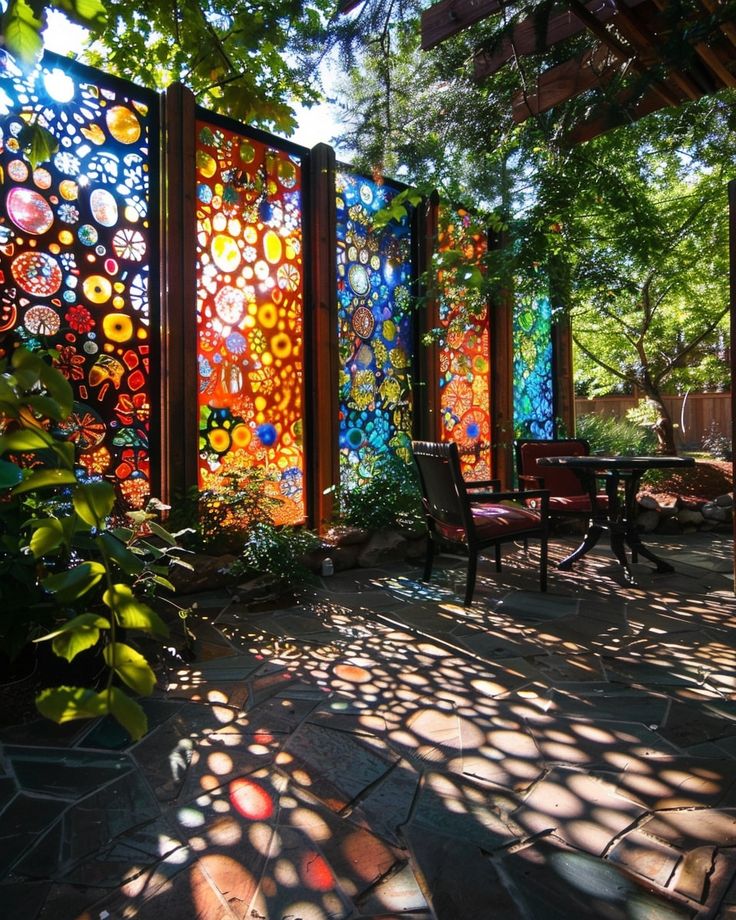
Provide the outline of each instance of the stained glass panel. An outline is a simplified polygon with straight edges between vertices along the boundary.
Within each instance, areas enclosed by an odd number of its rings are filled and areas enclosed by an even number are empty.
[[[202,491],[225,492],[246,480],[260,477],[276,524],[295,524],[305,519],[303,442],[303,315],[301,165],[299,158],[236,131],[199,121],[197,128],[198,371],[200,422],[199,482]]]
[[[440,338],[439,342],[441,435],[443,440],[455,440],[458,444],[464,478],[470,480],[491,478],[490,408],[491,376],[488,305],[482,291],[467,286],[459,275],[454,257],[438,273]],[[441,266],[443,256],[463,254],[461,265],[463,273],[470,268],[480,269],[487,247],[487,237],[476,228],[468,212],[459,210],[442,214],[443,229],[440,234],[438,248]]]
[[[80,467],[90,476],[112,478],[125,505],[141,508],[150,492],[149,444],[151,391],[149,373],[150,331],[149,268],[155,261],[152,206],[149,183],[155,123],[149,105],[156,99],[103,80],[102,74],[68,67],[68,62],[48,56],[43,65],[24,75],[4,55],[0,67],[0,163],[3,192],[0,204],[0,275],[3,285],[0,307],[0,330],[32,348],[52,348],[56,365],[72,384],[75,396],[73,415],[58,426],[58,432],[76,445]],[[57,149],[33,167],[24,143],[28,125],[38,125],[52,134]]]
[[[339,367],[339,440],[341,485],[345,488],[355,488],[370,479],[377,464],[388,456],[397,456],[408,463],[410,455],[412,398],[410,372],[413,349],[413,325],[410,304],[410,287],[412,275],[410,222],[408,216],[381,229],[374,226],[374,216],[391,202],[398,190],[392,186],[341,170],[337,175],[337,274]]]
[[[514,314],[513,341],[514,426],[516,437],[537,438],[554,438],[554,399],[552,365],[552,312],[549,298],[545,293],[537,293],[521,295],[515,306]]]

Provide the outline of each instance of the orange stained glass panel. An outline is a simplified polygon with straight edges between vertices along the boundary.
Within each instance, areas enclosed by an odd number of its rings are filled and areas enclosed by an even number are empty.
[[[471,481],[491,478],[490,414],[491,384],[491,366],[488,305],[481,292],[467,286],[462,277],[469,267],[481,269],[487,250],[487,236],[477,228],[467,211],[457,210],[443,213],[439,245],[440,265],[448,257],[446,265],[438,271],[440,337],[439,342],[441,436],[443,440],[455,440],[458,444],[464,476]],[[455,254],[462,254],[461,273],[455,263]]]
[[[294,524],[305,520],[303,438],[303,292],[301,166],[300,159],[239,132],[200,121],[197,128],[197,192],[199,447],[199,489],[221,494],[254,477],[262,480],[272,519],[278,524]]]

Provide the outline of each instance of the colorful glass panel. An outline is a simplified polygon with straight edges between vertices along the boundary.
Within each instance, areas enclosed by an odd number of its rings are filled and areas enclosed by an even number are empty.
[[[552,312],[548,295],[536,293],[522,296],[516,304],[514,314],[513,339],[514,428],[516,437],[537,438],[554,438],[554,399],[552,365]]]
[[[29,74],[22,74],[4,55],[0,67],[0,163],[3,190],[0,205],[0,275],[3,285],[0,307],[0,331],[31,348],[52,348],[55,363],[73,386],[75,401],[72,416],[58,426],[58,433],[75,443],[81,475],[113,479],[124,505],[142,508],[150,492],[149,456],[151,392],[149,374],[150,328],[149,269],[155,256],[149,185],[151,141],[155,127],[147,98],[105,83],[101,74],[69,67],[67,62],[49,57]],[[28,125],[39,125],[52,135],[57,148],[34,167],[23,144]]]
[[[410,287],[412,276],[410,220],[407,216],[382,228],[374,227],[374,215],[390,204],[398,190],[384,183],[342,171],[337,173],[337,272],[339,371],[339,441],[341,486],[348,489],[357,487],[371,478],[378,463],[391,456],[410,462],[412,400],[410,370],[413,353],[413,324],[410,303]]]
[[[487,250],[487,237],[473,225],[472,217],[465,210],[441,214],[443,226],[438,247],[441,265],[443,256],[453,256],[437,274],[440,335],[439,341],[441,438],[458,442],[464,478],[471,480],[491,478],[490,406],[491,390],[491,370],[488,304],[483,292],[467,286],[458,271],[459,267],[464,275],[469,268],[480,269]],[[454,256],[462,252],[462,262],[456,263]]]
[[[303,441],[303,297],[301,164],[298,158],[234,130],[199,121],[197,131],[198,382],[200,419],[199,485],[203,491],[223,493],[255,477],[262,479],[272,518],[276,524],[293,524],[305,520]]]

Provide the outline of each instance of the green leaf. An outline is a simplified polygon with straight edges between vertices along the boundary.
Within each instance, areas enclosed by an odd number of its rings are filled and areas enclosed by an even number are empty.
[[[155,675],[144,656],[125,643],[114,642],[105,647],[103,654],[106,662],[127,685],[141,695],[150,695],[155,685]]]
[[[73,441],[60,441],[56,440],[51,449],[59,459],[61,465],[65,468],[73,471],[75,460],[75,447]]]
[[[102,578],[106,572],[105,568],[100,562],[87,561],[67,571],[49,576],[42,580],[43,586],[49,591],[55,594],[60,603],[69,603],[81,597],[97,584]]]
[[[32,371],[36,374],[36,378],[40,380],[41,366],[44,362],[37,352],[33,352],[24,346],[22,346],[13,352],[11,359],[11,365],[14,370],[21,370]]]
[[[110,622],[105,618],[93,613],[85,613],[71,619],[63,627],[35,641],[52,640],[52,647],[55,654],[71,662],[77,654],[95,645],[99,638],[101,628],[110,628]]]
[[[148,728],[147,716],[141,706],[119,688],[111,687],[109,691],[109,711],[128,732],[133,740],[139,740],[146,732]]]
[[[90,526],[99,528],[103,526],[106,518],[110,513],[115,501],[115,495],[113,487],[108,482],[93,482],[78,486],[73,497],[73,507],[81,519]]]
[[[26,451],[33,451],[41,449],[46,449],[54,444],[54,437],[42,428],[22,428],[1,437],[0,438],[0,452],[13,451],[23,452]]]
[[[65,534],[62,524],[57,518],[48,518],[33,521],[33,531],[29,543],[32,554],[37,559],[55,550],[64,542]]]
[[[61,469],[41,469],[33,473],[18,486],[15,487],[12,494],[21,494],[41,488],[64,485],[76,485],[78,482],[73,472],[69,470]]]
[[[25,397],[24,401],[37,415],[58,421],[63,420],[69,414],[64,412],[56,400],[49,396],[41,395],[33,395]]]
[[[42,367],[40,371],[40,378],[49,395],[58,405],[62,420],[71,414],[73,407],[73,391],[70,383],[57,367],[42,362]]]
[[[57,138],[47,129],[36,121],[23,127],[18,134],[18,141],[26,157],[34,169],[39,165],[49,161],[57,151],[59,146]]]
[[[164,577],[159,575],[155,575],[152,579],[153,582],[159,585],[172,592],[176,591],[175,587],[171,581]]]
[[[40,56],[42,52],[42,40],[40,36],[41,22],[35,17],[31,8],[25,0],[10,0],[3,20],[4,41],[5,47],[9,53],[16,57],[26,66],[32,65]]]
[[[56,6],[65,12],[69,19],[81,25],[99,32],[104,26],[107,20],[107,12],[100,0],[57,0]]]
[[[81,626],[86,628],[90,627],[94,627],[98,629],[104,628],[109,629],[111,626],[110,621],[105,617],[91,612],[81,614],[72,618],[60,627],[33,641],[41,642],[53,639]]]
[[[50,688],[43,691],[36,697],[36,706],[39,712],[44,716],[59,724],[82,718],[92,718],[104,715],[108,712],[108,693],[97,693],[87,688],[61,686],[56,688]]]
[[[137,629],[163,637],[168,636],[169,632],[167,626],[155,611],[137,599],[128,585],[120,583],[114,585],[103,594],[103,602],[115,613],[117,622],[122,626],[129,629]]]
[[[124,545],[116,535],[117,531],[112,532],[105,531],[97,536],[96,541],[101,543],[107,553],[125,574],[132,577],[142,572],[145,567],[144,563],[132,552]]]
[[[0,459],[0,489],[7,489],[15,486],[22,481],[23,476],[22,471],[17,465]]]
[[[150,521],[149,526],[150,530],[168,545],[173,547],[177,545],[176,541],[171,533],[155,521]]]

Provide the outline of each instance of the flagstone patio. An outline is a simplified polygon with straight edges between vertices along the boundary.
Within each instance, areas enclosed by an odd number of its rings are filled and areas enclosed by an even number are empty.
[[[405,564],[338,574],[309,588],[296,605],[260,610],[224,590],[198,597],[196,661],[170,658],[155,697],[145,702],[151,730],[135,745],[113,724],[27,722],[0,730],[0,913],[9,920],[245,920],[311,920],[408,917],[453,920],[496,918],[633,918],[640,919],[736,917],[736,603],[732,590],[732,540],[703,533],[661,539],[656,550],[678,568],[676,575],[654,575],[646,565],[635,566],[640,587],[622,586],[603,545],[570,572],[551,570],[548,594],[535,591],[537,574],[520,549],[505,552],[502,574],[483,562],[473,608],[462,608],[463,561],[445,556],[431,585],[419,581],[419,569]],[[562,559],[573,543],[555,539],[551,559]]]

